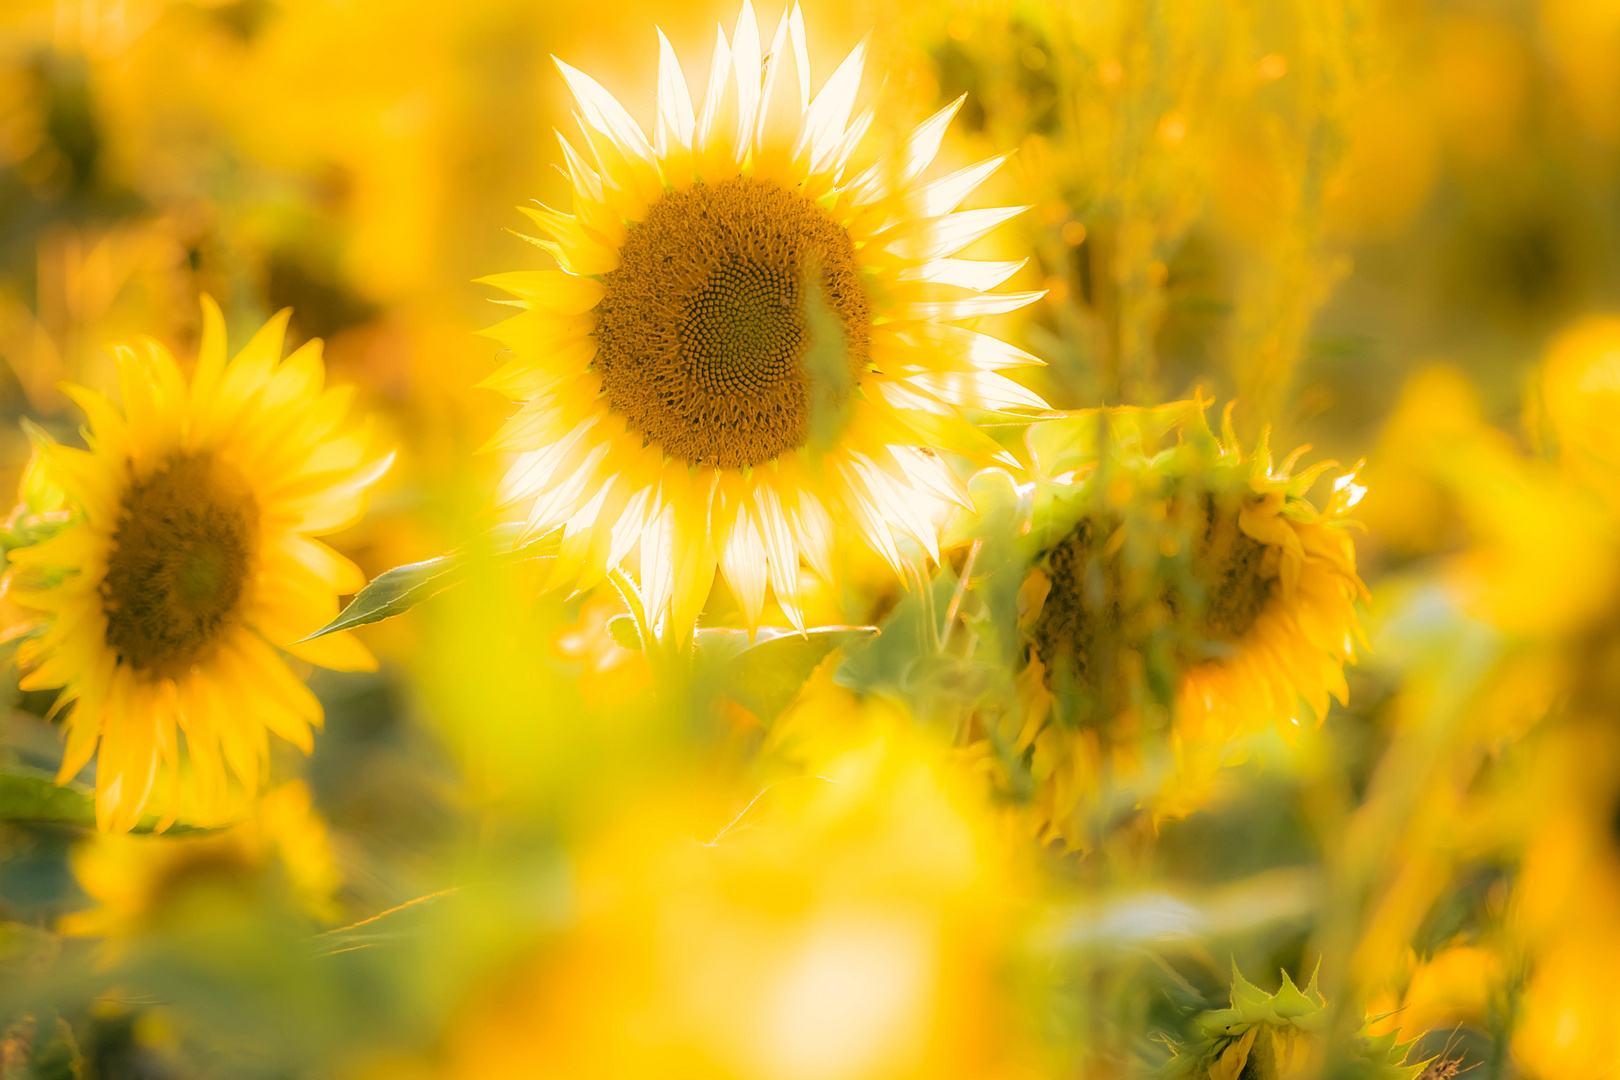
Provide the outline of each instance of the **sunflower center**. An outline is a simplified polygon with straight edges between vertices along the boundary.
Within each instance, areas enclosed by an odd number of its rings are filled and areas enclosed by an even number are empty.
[[[1065,669],[1084,685],[1096,687],[1105,664],[1099,654],[1104,643],[1117,638],[1121,616],[1121,586],[1116,561],[1099,552],[1091,520],[1083,519],[1047,556],[1051,587],[1034,630],[1037,648],[1050,674]]]
[[[620,267],[607,275],[598,314],[596,367],[609,405],[637,432],[673,458],[730,468],[761,464],[807,443],[815,409],[839,402],[867,366],[870,308],[847,232],[826,211],[801,195],[771,182],[742,177],[665,194],[629,233],[620,251]],[[838,347],[840,359],[831,372],[809,354],[829,343]]]
[[[1182,495],[1172,499],[1160,524],[1126,523],[1110,515],[1082,519],[1046,556],[1050,588],[1033,631],[1034,644],[1050,676],[1082,688],[1095,702],[1123,692],[1124,670],[1141,659],[1150,667],[1207,658],[1210,641],[1234,646],[1246,636],[1270,601],[1276,568],[1268,546],[1241,531],[1238,505],[1205,494],[1188,503]],[[1168,561],[1190,539],[1192,550],[1185,564]]]
[[[250,569],[257,506],[243,484],[207,455],[177,454],[145,479],[131,484],[123,500],[101,593],[107,624],[105,640],[121,662],[152,678],[177,677],[207,655],[237,618]]]
[[[1206,638],[1234,644],[1253,626],[1269,600],[1271,592],[1271,576],[1266,573],[1266,545],[1242,532],[1236,510],[1219,510],[1210,499],[1205,506],[1207,526],[1197,546],[1194,559],[1194,572],[1206,586],[1206,597],[1199,630]]]

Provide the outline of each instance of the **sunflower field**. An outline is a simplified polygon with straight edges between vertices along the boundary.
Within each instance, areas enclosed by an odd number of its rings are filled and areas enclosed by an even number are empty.
[[[827,0],[593,6],[497,0],[0,0],[0,484],[17,489],[0,547],[0,1080],[1614,1080],[1620,1047],[1620,4],[1601,0]]]

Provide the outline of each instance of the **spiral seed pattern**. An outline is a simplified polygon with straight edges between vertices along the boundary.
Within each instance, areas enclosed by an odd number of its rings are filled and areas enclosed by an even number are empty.
[[[809,338],[805,310],[809,285],[841,322],[852,377],[867,369],[870,307],[847,232],[823,209],[796,192],[766,181],[740,177],[664,195],[630,232],[620,251],[620,267],[605,277],[605,295],[598,308],[596,368],[610,407],[665,454],[694,463],[731,468],[760,464],[804,445],[809,431],[810,390],[803,361]]]
[[[132,483],[125,494],[100,592],[106,623],[105,641],[121,662],[154,679],[178,677],[206,655],[238,617],[251,569],[257,514],[251,495],[209,456],[179,454],[145,479]]]

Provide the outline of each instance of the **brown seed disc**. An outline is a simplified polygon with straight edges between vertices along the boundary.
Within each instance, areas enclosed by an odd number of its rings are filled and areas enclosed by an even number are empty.
[[[1195,549],[1194,572],[1204,583],[1207,591],[1200,630],[1208,639],[1229,643],[1238,642],[1255,623],[1270,599],[1272,579],[1263,573],[1267,546],[1240,530],[1238,508],[1218,509],[1213,499],[1205,499],[1206,528]]]
[[[1119,550],[1108,543],[1122,524],[1117,517],[1083,518],[1045,557],[1050,588],[1031,636],[1050,678],[1061,671],[1093,694],[1108,697],[1122,650],[1145,653],[1160,649],[1188,664],[1208,656],[1208,643],[1239,644],[1271,601],[1275,570],[1268,567],[1267,546],[1240,530],[1238,499],[1220,500],[1206,493],[1190,504],[1173,500],[1191,517],[1193,551],[1187,567],[1190,579],[1164,580],[1148,565],[1130,573]],[[1161,534],[1150,530],[1126,536],[1125,544],[1156,545]],[[1180,519],[1182,511],[1171,509],[1170,522]]]
[[[801,195],[770,182],[740,177],[664,195],[629,233],[620,252],[620,267],[605,276],[605,295],[598,308],[596,370],[601,374],[608,404],[650,443],[677,459],[729,468],[757,465],[804,445],[809,433],[811,401],[826,400],[811,385],[803,361],[812,336],[806,313],[811,288],[841,323],[852,381],[867,369],[870,309],[847,232],[826,211]]]
[[[105,640],[121,662],[152,678],[177,677],[206,657],[237,619],[251,567],[257,517],[255,502],[243,483],[209,456],[178,454],[145,479],[132,483],[126,492],[100,592],[107,621]]]

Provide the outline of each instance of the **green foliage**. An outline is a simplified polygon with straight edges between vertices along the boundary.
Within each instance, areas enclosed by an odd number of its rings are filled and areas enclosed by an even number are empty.
[[[1319,989],[1316,973],[1302,992],[1285,971],[1281,972],[1282,986],[1270,995],[1245,979],[1234,962],[1228,1008],[1202,1012],[1193,1020],[1199,1035],[1191,1045],[1174,1045],[1175,1054],[1161,1071],[1164,1076],[1235,1080],[1240,1074],[1264,1080],[1284,1080],[1292,1076],[1314,1075],[1325,1063],[1328,1074],[1379,1080],[1415,1080],[1428,1062],[1406,1062],[1411,1043],[1397,1044],[1394,1032],[1381,1036],[1354,1035],[1347,1049],[1327,1056],[1334,1014]]]
[[[0,772],[0,823],[25,823],[67,825],[88,829],[96,828],[94,795],[89,789],[74,783],[58,784],[49,773],[13,763]],[[161,832],[170,836],[194,835],[211,829],[176,822],[159,831],[160,819],[148,814],[133,831],[137,833]]]
[[[793,701],[818,665],[835,649],[851,646],[877,637],[879,628],[868,626],[827,626],[811,628],[802,634],[792,630],[767,628],[760,630],[750,644],[744,631],[720,629],[699,631],[695,643],[699,663],[717,667],[724,692],[764,722],[770,723]]]
[[[309,636],[306,640],[380,621],[402,613],[464,580],[473,561],[479,557],[501,565],[533,559],[554,557],[560,540],[560,534],[552,534],[517,546],[523,528],[517,524],[504,524],[489,531],[476,548],[464,548],[432,559],[393,568],[379,575],[360,591],[338,617]]]

